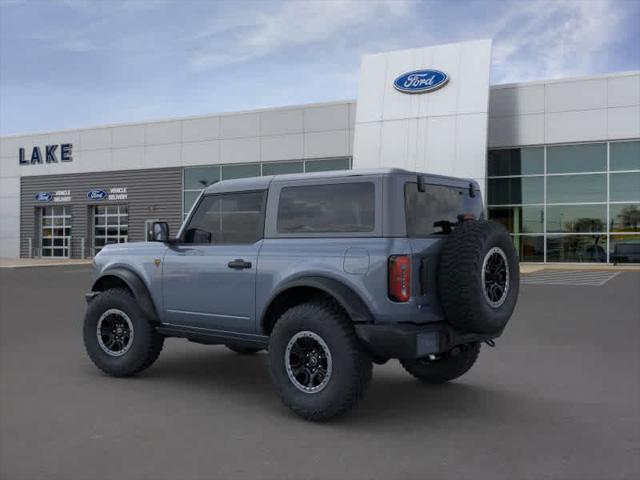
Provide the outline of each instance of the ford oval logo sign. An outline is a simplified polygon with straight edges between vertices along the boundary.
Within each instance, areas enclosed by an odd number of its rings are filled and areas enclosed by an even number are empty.
[[[52,200],[53,196],[51,192],[40,192],[35,195],[35,200],[41,202],[47,202]]]
[[[447,74],[438,70],[417,70],[402,74],[395,79],[394,84],[395,89],[404,93],[424,93],[436,90],[444,86],[448,82],[449,78]]]
[[[87,193],[87,195],[88,199],[93,200],[102,200],[106,198],[108,194],[104,191],[100,190],[93,190]]]

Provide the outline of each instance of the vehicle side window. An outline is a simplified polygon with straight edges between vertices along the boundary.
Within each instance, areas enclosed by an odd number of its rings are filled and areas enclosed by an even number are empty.
[[[195,244],[252,244],[263,237],[264,221],[264,211],[266,196],[266,192],[259,192],[235,193],[205,196],[196,208],[183,237],[184,243]]]
[[[291,234],[370,232],[374,230],[375,222],[375,188],[373,183],[367,182],[356,182],[321,185],[308,185],[282,188],[279,199],[277,221],[277,232]]]

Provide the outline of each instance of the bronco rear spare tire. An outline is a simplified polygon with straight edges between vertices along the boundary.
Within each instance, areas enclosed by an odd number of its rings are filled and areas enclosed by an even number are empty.
[[[461,333],[498,334],[502,331],[512,314],[516,304],[519,288],[519,269],[517,255],[511,239],[503,225],[493,222],[481,220],[464,222],[456,227],[447,238],[440,255],[438,280],[440,300],[448,322]]]

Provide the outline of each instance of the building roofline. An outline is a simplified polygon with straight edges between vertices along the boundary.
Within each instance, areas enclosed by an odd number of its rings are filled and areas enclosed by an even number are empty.
[[[640,74],[640,70],[630,70],[632,71],[617,72],[604,74],[581,76],[565,77],[559,78],[538,80],[500,84],[494,84],[490,85],[490,89],[496,89],[520,87],[524,86],[535,85],[550,84],[577,81],[583,81],[622,77],[638,75]]]
[[[109,128],[154,124],[181,121],[185,121],[203,119],[214,117],[224,117],[229,116],[289,110],[295,110],[336,105],[351,104],[357,103],[356,99],[347,99],[345,100],[339,100],[323,102],[319,102],[271,107],[264,107],[248,110],[231,111],[175,117],[169,117],[131,122],[120,122],[82,127],[69,128],[58,130],[41,131],[0,135],[1,139],[10,138],[43,135],[60,134],[84,130],[95,130]]]
[[[84,131],[123,127],[155,124],[179,121],[185,121],[228,116],[302,109],[335,105],[352,104],[357,104],[357,99],[346,99],[332,101],[270,107],[263,107],[255,109],[223,112],[175,117],[166,117],[158,119],[143,120],[134,122],[121,122],[83,127],[79,127],[56,130],[16,133],[1,135],[0,139],[5,139],[43,135],[61,134],[83,130]],[[585,81],[639,75],[640,70],[633,70],[629,71],[618,72],[595,75],[569,77],[500,84],[491,84],[489,89],[502,89],[577,81]]]

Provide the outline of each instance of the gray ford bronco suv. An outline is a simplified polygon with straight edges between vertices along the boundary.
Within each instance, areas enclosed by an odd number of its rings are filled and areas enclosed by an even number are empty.
[[[519,290],[519,271],[513,243],[502,225],[484,220],[480,191],[475,181],[389,169],[270,176],[224,181],[205,188],[175,238],[170,237],[167,223],[155,221],[149,229],[154,241],[106,246],[95,258],[95,272],[84,323],[84,342],[90,359],[107,374],[127,377],[148,368],[158,357],[166,337],[180,337],[202,344],[222,344],[243,355],[267,349],[272,382],[285,404],[305,419],[325,420],[351,409],[362,397],[371,378],[372,364],[398,358],[408,373],[427,383],[443,383],[465,374],[477,360],[481,346],[500,336],[514,309]]]

